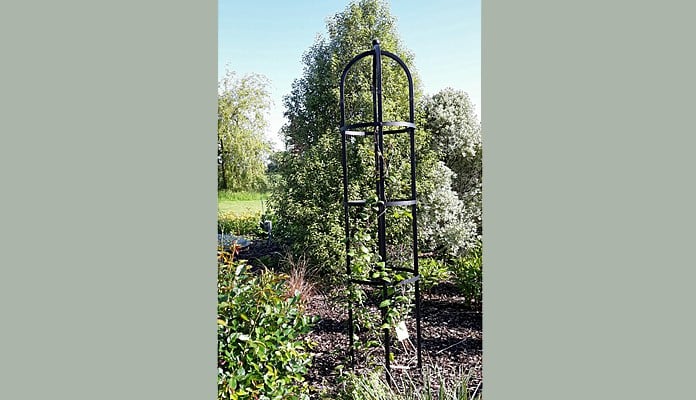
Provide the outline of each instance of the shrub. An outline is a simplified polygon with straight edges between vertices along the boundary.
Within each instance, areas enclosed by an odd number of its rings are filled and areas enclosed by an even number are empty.
[[[461,257],[454,260],[452,269],[455,277],[455,282],[459,288],[462,294],[474,304],[480,304],[482,300],[482,257],[481,244],[470,250],[465,257]]]
[[[238,214],[230,212],[219,212],[217,221],[218,227],[218,232],[233,235],[251,235],[255,236],[260,235],[263,233],[259,225],[261,220],[261,213],[245,214]]]
[[[285,153],[279,155],[278,174],[274,181],[273,189],[269,197],[268,203],[276,218],[273,227],[274,238],[287,245],[292,253],[298,255],[305,254],[310,265],[321,266],[322,277],[328,280],[341,278],[339,274],[345,267],[345,246],[343,240],[345,235],[343,223],[342,191],[340,187],[340,163],[335,143],[327,138],[322,138],[316,146],[297,156]]]
[[[435,251],[438,255],[444,258],[461,256],[478,241],[477,227],[475,222],[470,217],[464,203],[450,187],[453,176],[453,172],[441,161],[436,163],[428,173],[428,178],[419,188],[420,196],[418,200],[421,206],[418,212],[419,248],[424,251],[429,250]]]
[[[218,277],[218,399],[256,398],[261,399],[308,399],[308,384],[303,380],[312,359],[307,350],[309,343],[301,337],[310,330],[312,321],[300,311],[300,295],[289,295],[285,276],[265,270],[258,274],[251,273],[243,261],[229,264],[219,264]]]
[[[482,140],[480,124],[468,95],[462,91],[447,88],[423,100],[422,107],[425,121],[423,127],[430,135],[432,148],[438,153],[438,157],[453,172],[452,187],[464,205],[464,211],[462,219],[468,227],[468,236],[482,238]]]

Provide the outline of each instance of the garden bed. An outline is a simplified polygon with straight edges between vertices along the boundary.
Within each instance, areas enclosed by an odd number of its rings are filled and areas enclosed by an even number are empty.
[[[478,394],[482,393],[482,314],[480,305],[472,305],[463,297],[459,295],[456,287],[446,283],[437,285],[430,290],[421,294],[422,361],[425,371],[430,370],[437,380],[456,381],[463,372],[470,375],[469,388]],[[306,304],[305,314],[318,318],[307,337],[314,344],[311,350],[313,361],[306,379],[311,387],[312,398],[336,398],[341,387],[341,376],[347,372],[339,366],[350,366],[348,357],[347,312],[344,305],[333,302],[329,294],[317,289]],[[394,379],[420,379],[415,369],[415,350],[405,342],[398,342],[392,348],[395,357],[391,364]],[[258,268],[261,264],[269,266],[267,261],[276,260],[280,257],[281,249],[272,242],[257,239],[251,241],[250,245],[241,250],[236,258],[248,260],[250,264]],[[415,319],[406,320],[411,343],[416,346]],[[375,360],[384,360],[382,347],[371,350]],[[356,372],[363,374],[372,370],[362,368],[363,362],[356,363]],[[409,371],[399,367],[410,366]]]
[[[436,286],[430,293],[423,293],[421,303],[422,362],[425,367],[436,370],[440,378],[455,381],[462,371],[471,374],[470,387],[481,394],[482,388],[482,312],[466,306],[466,299],[459,297],[453,287],[446,285]],[[348,365],[347,313],[340,305],[332,304],[325,295],[315,294],[307,306],[306,313],[319,318],[308,338],[317,344],[313,349],[313,362],[308,379],[313,389],[313,398],[319,398],[319,394],[329,395],[339,387],[341,371],[335,368],[340,365]],[[392,364],[392,374],[397,381],[404,372],[399,366],[415,365],[415,352],[402,343],[397,343],[397,347],[392,349],[396,356]],[[415,345],[415,320],[409,320],[407,324],[411,342]],[[383,360],[383,352],[376,348],[377,359]],[[360,364],[355,367],[360,373]]]

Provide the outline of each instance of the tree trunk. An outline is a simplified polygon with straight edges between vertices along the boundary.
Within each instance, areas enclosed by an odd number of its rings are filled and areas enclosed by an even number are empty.
[[[225,190],[229,187],[227,185],[226,173],[225,154],[223,141],[221,137],[219,137],[219,163],[221,170],[221,176],[222,182],[218,185],[220,189]]]

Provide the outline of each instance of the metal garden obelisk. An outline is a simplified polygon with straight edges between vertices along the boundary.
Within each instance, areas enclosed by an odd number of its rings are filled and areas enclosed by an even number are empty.
[[[415,287],[415,309],[417,349],[417,363],[419,370],[422,365],[421,352],[420,300],[417,239],[418,235],[417,220],[415,140],[414,101],[413,79],[407,66],[399,57],[387,51],[382,51],[378,40],[373,40],[371,50],[358,54],[344,68],[340,81],[340,111],[341,117],[340,126],[342,150],[344,219],[346,246],[346,273],[351,283],[381,287],[383,301],[388,297],[388,285],[401,285],[414,283]],[[374,144],[374,154],[376,178],[375,188],[377,199],[377,247],[380,258],[387,268],[413,274],[411,278],[391,283],[381,279],[367,280],[352,279],[350,250],[351,238],[351,220],[349,211],[351,207],[364,207],[367,203],[366,199],[356,200],[349,200],[349,179],[347,159],[347,137],[358,137],[372,136]],[[385,179],[384,134],[397,134],[408,133],[410,140],[410,199],[387,199],[385,189]],[[372,121],[346,124],[345,83],[347,75],[356,62],[368,56],[372,56]],[[412,241],[412,268],[397,267],[390,264],[387,252],[387,245],[385,212],[388,207],[411,207]],[[409,121],[383,121],[382,64],[383,56],[394,60],[403,70],[408,81],[408,109]],[[351,304],[349,310],[349,335],[351,362],[354,363],[354,328],[353,309]],[[384,328],[385,366],[388,372],[390,366],[390,330]]]

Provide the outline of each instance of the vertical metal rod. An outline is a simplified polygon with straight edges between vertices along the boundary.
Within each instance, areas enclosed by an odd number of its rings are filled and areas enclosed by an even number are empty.
[[[421,325],[421,319],[420,312],[421,304],[419,285],[420,287],[420,280],[415,281],[415,296],[416,328],[417,350],[417,364],[419,371],[422,367],[422,348]],[[416,179],[415,137],[415,128],[409,128],[410,148],[411,184],[411,198],[417,200]],[[417,204],[411,205],[412,218],[412,222],[414,273],[417,277],[419,275],[418,250],[418,244],[417,240],[418,236],[417,219]],[[409,122],[415,123],[414,106],[414,99],[413,80],[407,68],[403,66],[407,76],[409,84]]]
[[[377,173],[377,181],[376,186],[378,201],[378,242],[380,261],[385,263],[386,268],[386,231],[385,214],[386,202],[384,184],[383,132],[382,97],[382,83],[381,52],[378,39],[374,39],[372,43],[374,51],[373,62],[373,117],[375,124],[375,153]],[[386,368],[387,381],[390,381],[390,335],[389,328],[384,328],[385,370]],[[388,290],[386,282],[382,286],[382,300],[388,299]],[[383,323],[386,324],[388,315],[384,308],[382,312],[383,319]]]
[[[416,323],[417,361],[418,369],[422,368],[421,343],[421,331],[420,300],[419,279],[415,283],[415,301]],[[414,273],[417,277],[419,275],[418,256],[418,245],[417,240],[418,236],[417,231],[417,205],[413,204],[411,207],[412,217],[413,241],[413,251]],[[412,199],[416,199],[416,190],[415,181],[416,177],[415,150],[415,134],[414,129],[410,129],[411,177],[411,191]]]
[[[343,183],[344,218],[345,236],[346,264],[346,271],[349,281],[351,277],[351,259],[349,254],[350,246],[350,239],[348,197],[348,184],[347,161],[346,136],[345,131],[341,131],[342,155]],[[349,308],[348,312],[349,316],[348,326],[349,342],[349,351],[352,368],[355,364],[354,343],[354,337],[353,339],[354,328],[353,311],[352,302],[349,301]],[[340,81],[340,110],[341,118],[340,125],[342,128],[345,124],[344,79],[345,81],[345,73]],[[349,290],[349,295],[353,294],[352,285],[348,280]]]

